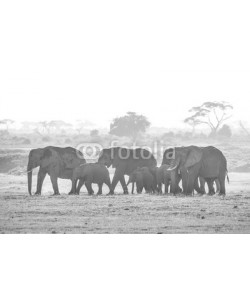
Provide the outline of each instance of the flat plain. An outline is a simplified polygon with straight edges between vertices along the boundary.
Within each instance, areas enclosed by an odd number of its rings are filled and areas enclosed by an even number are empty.
[[[119,185],[114,196],[105,196],[108,191],[105,186],[103,196],[88,196],[84,186],[80,196],[68,196],[67,194],[70,189],[70,180],[59,180],[60,196],[52,196],[52,188],[49,177],[45,179],[42,196],[29,196],[27,190],[27,180],[26,175],[0,174],[0,233],[55,233],[59,234],[70,233],[78,234],[105,233],[150,233],[154,234],[175,233],[250,233],[250,173],[230,173],[230,184],[226,185],[228,194],[224,197],[216,196],[197,196],[190,197],[167,195],[153,195],[145,194],[123,195]],[[36,176],[33,175],[33,193],[35,189]],[[93,185],[95,192],[98,186]]]

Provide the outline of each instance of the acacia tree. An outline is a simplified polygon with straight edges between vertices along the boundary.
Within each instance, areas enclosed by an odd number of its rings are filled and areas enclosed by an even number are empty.
[[[226,102],[222,101],[220,102],[215,101],[211,102],[204,102],[201,106],[193,107],[188,111],[193,114],[184,120],[184,122],[192,126],[194,131],[195,126],[202,124],[204,124],[208,125],[211,131],[211,135],[216,135],[218,131],[222,126],[225,121],[229,119],[232,115],[229,113],[233,108],[233,106]]]
[[[139,133],[142,133],[146,131],[146,130],[150,125],[150,123],[145,116],[142,115],[138,115],[134,112],[126,112],[128,113],[124,116],[113,119],[113,121],[110,125],[110,134],[112,134],[118,136],[124,136],[133,138],[135,141]]]

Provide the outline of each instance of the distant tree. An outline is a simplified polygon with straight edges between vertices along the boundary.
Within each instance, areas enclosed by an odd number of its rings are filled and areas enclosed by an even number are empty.
[[[221,127],[225,121],[232,117],[229,115],[229,111],[233,109],[233,106],[226,102],[222,101],[220,102],[214,101],[212,102],[205,102],[200,106],[194,107],[189,110],[189,112],[193,114],[192,115],[185,119],[184,122],[192,126],[194,131],[195,126],[202,124],[204,124],[208,125],[211,131],[211,135],[216,135],[218,131]]]
[[[96,129],[90,131],[90,135],[91,137],[95,137],[99,135],[99,131]]]
[[[33,130],[39,126],[37,122],[33,122],[25,121],[23,122],[22,123],[22,130],[24,131],[28,131]]]
[[[66,122],[61,120],[53,120],[49,122],[48,123],[48,127],[56,132],[61,132],[66,129],[70,129],[68,128],[72,127],[72,124]]]
[[[95,126],[95,124],[87,120],[78,120],[77,119],[76,124],[77,122],[75,130],[79,133],[77,134],[81,134],[84,129],[85,129],[89,130]]]
[[[49,122],[45,121],[42,121],[37,123],[38,127],[36,129],[36,133],[37,131],[40,135],[41,133],[41,131],[42,130],[43,133],[48,133],[48,134],[50,133],[50,129]],[[40,131],[40,127],[41,129]]]
[[[232,136],[232,132],[230,127],[228,125],[224,124],[218,131],[218,136],[226,138],[230,138]]]
[[[8,131],[9,133],[9,126],[14,123],[14,121],[10,119],[2,119],[4,120],[0,120],[0,125],[5,125],[7,133]]]
[[[196,134],[195,133],[195,130],[196,126],[200,124],[200,121],[196,119],[196,117],[194,116],[193,116],[186,118],[184,121],[184,122],[192,127],[192,135]]]
[[[141,115],[138,115],[134,112],[126,112],[128,113],[124,116],[116,118],[113,121],[110,125],[110,134],[112,134],[118,136],[124,136],[133,138],[134,140],[137,138],[138,134],[146,131],[146,130],[150,125],[150,123],[145,116]]]

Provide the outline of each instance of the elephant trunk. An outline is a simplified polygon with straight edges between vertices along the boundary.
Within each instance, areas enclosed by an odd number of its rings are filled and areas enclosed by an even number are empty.
[[[32,167],[30,164],[30,162],[27,167],[27,171],[28,183],[28,191],[31,196],[32,194],[32,172],[33,168]]]

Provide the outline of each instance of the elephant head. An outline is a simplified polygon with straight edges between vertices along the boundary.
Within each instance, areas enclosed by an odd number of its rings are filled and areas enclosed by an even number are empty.
[[[34,149],[30,151],[29,156],[27,168],[28,184],[28,191],[31,196],[32,178],[32,170],[37,167],[41,165],[41,161],[44,154],[44,149],[38,148],[39,149]]]
[[[100,152],[98,162],[99,163],[106,165],[109,168],[112,164],[113,159],[112,158],[112,149],[110,148],[108,149],[104,149]]]
[[[164,152],[164,154],[162,164],[169,164],[170,166],[167,171],[173,171],[171,175],[171,180],[172,190],[176,191],[177,186],[176,181],[178,173],[179,172],[181,172],[183,183],[183,188],[185,193],[187,191],[189,182],[191,182],[189,179],[189,174],[190,168],[191,168],[201,163],[202,157],[203,154],[201,149],[198,147],[194,146],[190,146],[188,147],[179,147],[168,149]],[[189,189],[187,193],[190,193]]]
[[[194,146],[190,146],[188,147],[179,147],[167,149],[164,153],[163,162],[162,160],[162,165],[166,164],[169,165],[168,171],[169,170],[173,170],[177,168],[181,169],[182,168],[186,169],[187,170],[191,167],[200,162],[202,158],[202,150],[198,147]]]
[[[58,153],[53,149],[49,147],[48,148],[38,149],[34,149],[30,151],[27,169],[28,177],[28,191],[31,196],[32,184],[32,170],[37,167],[39,166],[43,169],[45,169],[50,166],[54,166],[55,167],[61,164],[62,166],[63,162]]]

